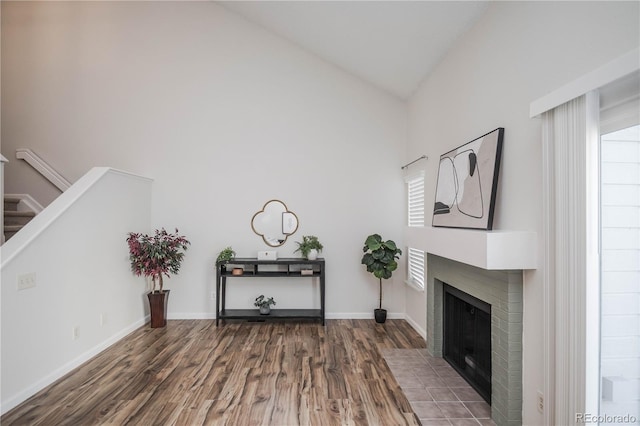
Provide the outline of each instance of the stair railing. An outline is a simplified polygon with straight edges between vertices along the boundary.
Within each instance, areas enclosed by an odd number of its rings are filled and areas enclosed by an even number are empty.
[[[23,160],[26,162],[61,191],[63,192],[70,188],[71,183],[68,181],[56,171],[39,156],[29,149],[20,148],[16,150],[16,158]]]

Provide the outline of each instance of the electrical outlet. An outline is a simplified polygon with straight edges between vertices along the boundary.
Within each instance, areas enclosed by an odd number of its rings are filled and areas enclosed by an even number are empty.
[[[73,340],[77,340],[79,337],[79,328],[78,326],[74,326],[73,329],[72,333]]]
[[[537,394],[537,408],[538,412],[543,413],[544,411],[544,397],[542,393],[543,392],[538,391]]]
[[[22,290],[35,287],[36,285],[36,274],[34,273],[26,273],[28,274],[23,274],[18,276],[17,279],[17,286],[18,290]]]
[[[102,327],[106,324],[107,320],[107,314],[105,313],[101,313],[100,316],[100,326]]]
[[[215,300],[215,291],[211,291],[210,294],[210,300]]]

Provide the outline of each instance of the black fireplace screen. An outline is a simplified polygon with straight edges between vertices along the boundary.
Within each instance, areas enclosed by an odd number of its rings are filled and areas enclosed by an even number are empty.
[[[490,405],[491,403],[491,305],[444,283],[443,332],[443,356]]]

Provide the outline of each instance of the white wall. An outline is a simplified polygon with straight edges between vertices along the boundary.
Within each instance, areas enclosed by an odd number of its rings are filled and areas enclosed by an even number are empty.
[[[424,82],[409,103],[409,143],[405,159],[410,160],[424,154],[429,156],[426,172],[426,194],[427,206],[434,197],[439,155],[500,126],[506,129],[493,229],[536,231],[541,236],[542,217],[541,210],[541,125],[539,120],[529,118],[529,106],[532,101],[638,46],[639,42],[639,4],[635,2],[494,2],[473,28],[462,38]],[[538,269],[524,273],[523,398],[523,422],[528,425],[543,424],[543,418],[536,408],[536,393],[543,388],[542,339],[542,271]],[[422,326],[426,326],[424,299],[419,301],[413,289],[406,289],[407,315]],[[419,230],[405,228],[406,244],[421,248],[423,235]],[[428,214],[427,223],[432,221]]]
[[[171,290],[170,317],[198,318],[213,317],[214,259],[222,248],[231,245],[240,256],[251,256],[268,247],[251,231],[250,218],[268,199],[279,198],[301,219],[298,232],[279,251],[280,257],[291,255],[302,235],[316,234],[324,245],[327,264],[327,315],[372,317],[377,301],[377,282],[360,264],[363,241],[374,231],[402,243],[403,184],[400,169],[406,137],[407,105],[211,2],[50,2],[24,3],[2,2],[2,143],[2,151],[10,160],[16,147],[30,147],[72,182],[92,165],[108,165],[154,177],[152,227],[177,228],[192,241],[180,274],[167,282]],[[310,286],[262,281],[259,290],[251,283],[236,285],[230,295],[235,303],[249,307],[259,293],[275,296],[279,307],[317,303]],[[33,173],[12,161],[7,168],[7,192],[24,193]],[[386,287],[384,306],[392,313],[404,313],[404,295],[400,276]],[[56,196],[43,190],[44,198]]]
[[[125,238],[130,229],[148,230],[151,216],[151,180],[115,171],[96,168],[91,171],[2,246],[0,253],[2,260],[1,283],[1,396],[1,411],[5,412],[144,323],[146,309],[144,280],[131,274]],[[35,287],[18,290],[18,278],[26,274],[35,274]],[[74,339],[74,328],[78,328],[78,338]]]

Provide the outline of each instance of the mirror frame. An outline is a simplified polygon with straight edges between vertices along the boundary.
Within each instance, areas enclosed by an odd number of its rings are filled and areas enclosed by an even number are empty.
[[[261,236],[265,244],[271,247],[279,247],[285,244],[289,236],[294,234],[299,227],[299,220],[296,214],[288,209],[287,205],[283,201],[276,199],[271,199],[266,202],[263,206],[261,210],[257,212],[252,216],[251,223],[251,228],[255,234]],[[254,225],[254,221],[258,215],[265,212],[268,206],[272,202],[276,203],[280,203],[284,207],[284,211],[282,213],[281,224],[282,234],[285,238],[278,244],[274,244],[267,240],[264,234],[257,231]],[[295,218],[295,228],[285,233],[284,225],[284,221],[285,217],[290,215]]]

